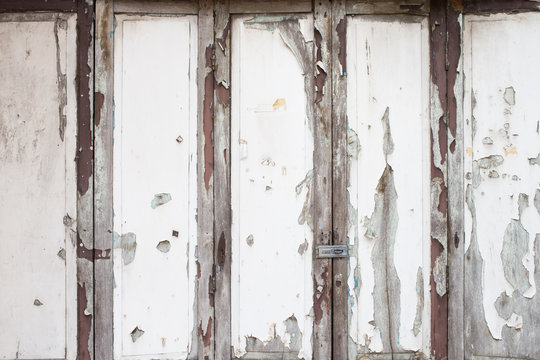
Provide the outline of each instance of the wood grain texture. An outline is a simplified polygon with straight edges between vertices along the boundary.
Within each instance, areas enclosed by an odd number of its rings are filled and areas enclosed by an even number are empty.
[[[363,14],[375,14],[377,15],[392,14],[428,15],[429,13],[430,2],[426,0],[388,0],[384,1],[376,0],[346,0],[346,13],[358,15]]]
[[[113,123],[113,91],[114,87],[113,64],[113,36],[109,35],[113,32],[113,0],[97,0],[96,5],[96,28],[94,109],[94,221],[94,246],[98,255],[104,255],[95,258],[94,268],[95,276],[95,360],[113,360],[113,267],[111,254],[113,230]]]
[[[230,14],[244,14],[257,13],[261,14],[268,13],[285,13],[283,12],[293,13],[312,12],[313,6],[311,0],[234,0],[230,1]]]
[[[183,15],[190,14],[197,15],[199,7],[197,0],[184,0],[180,1],[168,0],[147,1],[143,0],[114,0],[114,13],[126,13],[149,14],[169,14],[167,15],[176,14]]]
[[[465,196],[463,178],[464,174],[463,161],[464,152],[463,123],[463,77],[461,55],[462,28],[461,23],[462,18],[460,5],[453,2],[448,2],[446,15],[447,37],[447,56],[448,66],[446,91],[447,95],[448,129],[447,135],[448,153],[448,300],[448,358],[453,359],[463,359],[464,355],[463,349],[464,343],[463,305],[464,287],[463,279],[464,263],[464,231],[463,213]]]
[[[214,200],[213,169],[214,165],[213,132],[214,102],[214,79],[212,66],[214,42],[214,0],[201,0],[199,4],[198,35],[198,70],[197,77],[198,99],[198,164],[197,168],[198,182],[198,216],[197,275],[197,309],[198,359],[203,360],[213,360],[215,356],[214,347],[214,304],[215,282],[214,247]]]
[[[314,68],[315,80],[313,116],[314,142],[314,152],[313,159],[314,171],[312,203],[313,229],[313,251],[315,252],[318,245],[328,245],[332,243],[332,130],[332,104],[331,77],[328,73],[332,68],[331,48],[332,20],[331,16],[332,6],[331,1],[314,1]],[[314,314],[313,353],[314,359],[332,359],[332,259],[318,259],[314,256],[313,265],[314,287]]]
[[[451,0],[450,2],[455,10],[463,10],[463,13],[468,14],[483,14],[506,13],[513,13],[533,11],[540,11],[540,4],[534,0],[514,0],[510,1],[500,0],[467,0],[459,1]]]
[[[36,11],[52,11],[69,12],[73,12],[77,11],[78,7],[78,0],[0,0],[0,12],[13,12]]]
[[[347,206],[349,202],[347,189],[348,181],[347,148],[347,123],[346,108],[347,100],[346,37],[346,27],[345,0],[332,1],[331,31],[332,57],[331,61],[332,101],[332,148],[333,156],[332,177],[333,199],[332,203],[333,219],[333,244],[348,244],[347,233]],[[348,266],[348,259],[335,258],[333,262],[333,311],[332,324],[333,328],[332,359],[346,360],[348,356],[348,293],[347,288]]]
[[[448,298],[446,286],[447,226],[447,174],[447,99],[446,76],[446,38],[447,34],[446,9],[446,1],[440,0],[431,2],[430,23],[430,49],[431,87],[431,205],[431,273],[430,279],[431,289],[431,355],[436,359],[447,359],[447,326],[448,316],[447,312]],[[439,289],[437,289],[437,278],[439,278]],[[444,279],[441,284],[440,279]]]
[[[94,326],[93,303],[94,294],[93,253],[93,163],[93,76],[94,38],[92,30],[93,26],[94,6],[94,1],[79,1],[77,7],[77,75],[76,79],[77,89],[77,116],[78,122],[77,145],[77,187],[78,191],[77,212],[77,309],[78,318],[77,333],[78,344],[77,359],[82,360],[94,359]]]
[[[215,359],[231,360],[231,216],[230,149],[230,133],[231,119],[230,106],[231,102],[230,83],[230,67],[231,63],[230,50],[230,40],[231,18],[229,12],[229,0],[217,0],[215,6],[215,60],[214,75],[215,79],[214,100],[214,182],[215,186],[214,197],[214,238],[216,243],[214,250],[214,261],[216,265],[215,340]]]

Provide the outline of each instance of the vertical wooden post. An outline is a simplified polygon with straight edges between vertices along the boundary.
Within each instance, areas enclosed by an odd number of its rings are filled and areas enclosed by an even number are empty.
[[[95,330],[95,360],[112,360],[113,356],[113,277],[112,250],[113,224],[113,86],[113,45],[114,39],[113,32],[114,20],[112,0],[97,0],[96,4],[95,35],[96,40],[95,55],[94,124],[94,241],[95,310],[94,314]]]
[[[346,114],[347,96],[346,37],[346,23],[345,0],[332,1],[331,32],[332,56],[331,78],[332,84],[332,109],[333,175],[332,185],[333,189],[333,243],[347,245],[347,206],[349,202],[347,189],[348,175],[347,152],[347,118]],[[333,262],[333,343],[332,358],[346,360],[348,355],[348,311],[347,292],[348,258],[335,258]]]
[[[216,242],[214,262],[216,266],[215,341],[215,359],[231,360],[231,194],[230,171],[230,131],[231,117],[230,106],[231,102],[230,85],[230,40],[231,18],[229,12],[229,0],[217,0],[215,7],[215,65],[214,69],[215,85],[214,99],[215,103],[214,112],[214,181],[215,185],[214,198],[214,238]]]
[[[331,231],[332,227],[332,112],[331,71],[332,67],[331,58],[331,14],[332,6],[329,0],[314,1],[314,63],[315,89],[306,89],[306,91],[314,91],[313,124],[314,131],[313,186],[313,249],[315,255],[317,245],[328,245],[332,243]],[[314,287],[314,324],[313,355],[316,360],[331,359],[332,353],[332,259],[318,259],[314,256],[313,265]]]
[[[213,74],[214,52],[214,2],[210,0],[201,0],[199,4],[198,35],[198,69],[197,76],[198,98],[198,164],[197,168],[198,182],[198,211],[197,215],[198,227],[197,268],[198,358],[202,360],[213,360],[215,355],[214,350],[214,305],[215,283],[214,248],[214,230],[213,226],[214,202],[213,170],[214,166],[213,131],[214,105],[214,78]]]
[[[94,47],[93,30],[94,1],[77,1],[77,8],[77,113],[77,152],[76,156],[77,166],[77,360],[90,360],[94,358],[94,327],[93,304],[94,300],[93,247],[93,142],[92,132],[93,128],[92,114],[93,92],[93,51]]]
[[[431,79],[430,107],[431,137],[431,274],[430,278],[431,296],[431,356],[436,360],[448,358],[448,339],[447,335],[448,313],[448,292],[446,283],[447,273],[447,205],[447,104],[446,71],[446,40],[447,34],[446,11],[446,0],[435,0],[431,2],[430,23],[430,57]]]

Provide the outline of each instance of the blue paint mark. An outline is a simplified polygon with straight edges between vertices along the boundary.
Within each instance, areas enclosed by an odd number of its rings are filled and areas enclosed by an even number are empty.
[[[346,76],[347,76],[347,72],[344,72],[343,75]]]
[[[194,255],[197,260],[198,258],[198,245],[195,245]]]

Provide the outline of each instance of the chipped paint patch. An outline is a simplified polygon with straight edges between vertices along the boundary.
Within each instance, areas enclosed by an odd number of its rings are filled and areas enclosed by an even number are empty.
[[[145,331],[141,329],[138,326],[134,328],[130,334],[131,338],[132,338],[132,342],[136,342],[143,334],[144,336]]]
[[[39,306],[37,307],[42,306],[43,306],[43,304],[40,300],[36,298],[33,303],[34,306]]]
[[[374,245],[372,250],[371,259],[374,271],[375,283],[373,291],[374,305],[374,314],[375,326],[379,329],[384,351],[389,352],[394,352],[402,350],[399,344],[399,335],[401,303],[400,299],[401,287],[400,280],[394,262],[394,251],[395,239],[399,218],[396,201],[398,197],[394,183],[394,177],[392,167],[387,164],[377,186],[375,197],[375,205],[372,216],[369,220],[369,226],[373,234]],[[390,148],[390,137],[387,138],[385,148],[387,152]]]
[[[347,155],[353,159],[356,160],[358,159],[358,155],[361,150],[361,146],[357,133],[352,129],[347,129]]]
[[[155,194],[153,200],[152,198],[151,205],[152,209],[154,209],[167,203],[173,199],[169,193],[157,193],[159,194]]]
[[[278,98],[273,104],[272,107],[273,111],[275,111],[281,108],[285,109],[286,111],[286,99],[282,98]]]
[[[513,87],[511,87],[513,86],[505,88],[505,89],[503,97],[505,102],[509,105],[515,105],[515,91]]]
[[[247,245],[251,247],[252,245],[253,247],[254,242],[254,238],[252,234],[250,234],[246,239],[246,241]]]
[[[523,264],[523,259],[528,252],[529,233],[525,229],[519,220],[512,219],[505,230],[501,255],[505,277],[510,284],[522,294],[530,288],[529,279],[529,272]]]
[[[156,248],[163,253],[166,253],[170,251],[171,245],[169,241],[168,240],[165,240],[161,241],[157,244]]]
[[[536,165],[540,166],[540,153],[538,153],[538,155],[534,158],[529,158],[529,163],[531,166]]]
[[[299,245],[298,249],[298,253],[301,255],[303,255],[305,253],[309,246],[309,244],[306,239],[305,239],[303,243]]]
[[[122,248],[122,258],[125,266],[134,261],[137,246],[136,237],[134,233],[129,232],[125,234],[120,235],[115,232],[113,236],[113,248]]]
[[[503,156],[499,155],[489,155],[491,156],[484,157],[477,160],[477,161],[479,168],[484,169],[491,169],[499,166],[503,164],[504,160]]]
[[[313,179],[313,170],[309,170],[304,179],[296,186],[295,190],[297,195],[301,194],[304,188],[306,189],[306,195],[303,207],[301,212],[298,218],[298,224],[302,225],[306,223],[312,229],[313,227],[311,209],[311,187]]]
[[[422,326],[422,315],[424,303],[424,283],[422,269],[423,268],[419,267],[417,273],[416,288],[417,300],[416,313],[413,325],[412,332],[416,337],[420,333]]]

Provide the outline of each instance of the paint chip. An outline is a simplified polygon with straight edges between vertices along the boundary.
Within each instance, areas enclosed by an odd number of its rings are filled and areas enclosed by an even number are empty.
[[[59,257],[63,260],[65,261],[66,259],[66,250],[63,248],[62,248],[58,251],[57,256]]]
[[[501,165],[504,161],[504,158],[500,155],[492,155],[485,157],[478,160],[478,164],[479,168],[485,169],[489,169],[494,168]]]
[[[275,111],[281,108],[287,109],[286,108],[286,100],[283,98],[279,98],[273,103],[272,108],[273,106],[273,111]]]
[[[35,306],[42,306],[43,304],[40,300],[36,298],[33,303]]]
[[[505,102],[509,105],[515,105],[515,91],[513,87],[507,87],[504,92],[504,95],[503,95]]]
[[[160,194],[155,194],[153,199],[151,203],[151,207],[154,209],[157,207],[165,204],[172,200],[172,198],[170,194],[168,193],[158,193]]]
[[[298,253],[301,255],[303,255],[308,248],[309,244],[306,239],[305,239],[303,243],[299,245],[298,249]]]
[[[133,342],[137,341],[145,332],[137,326],[137,327],[134,328],[130,334]]]
[[[529,158],[529,163],[531,166],[535,165],[539,165],[540,167],[540,153],[537,153],[539,154],[535,157],[537,158]]]
[[[251,247],[252,245],[253,247],[254,242],[254,238],[252,234],[250,234],[246,239],[246,241],[247,245]]]
[[[167,240],[162,240],[164,241],[160,241],[157,245],[156,248],[160,251],[164,253],[166,253],[170,251],[171,245],[169,241]]]
[[[63,219],[63,223],[64,225],[69,227],[72,226],[73,222],[73,219],[68,215],[70,214],[66,214]]]
[[[172,236],[175,237],[179,237],[179,232],[175,230],[172,230]]]
[[[178,143],[182,143],[183,141],[183,140],[182,136],[178,136],[176,139],[176,140]]]
[[[483,144],[486,145],[492,145],[494,142],[492,138],[490,137],[484,137],[482,141]],[[472,148],[471,151],[472,153]],[[470,149],[469,147],[468,149]]]

